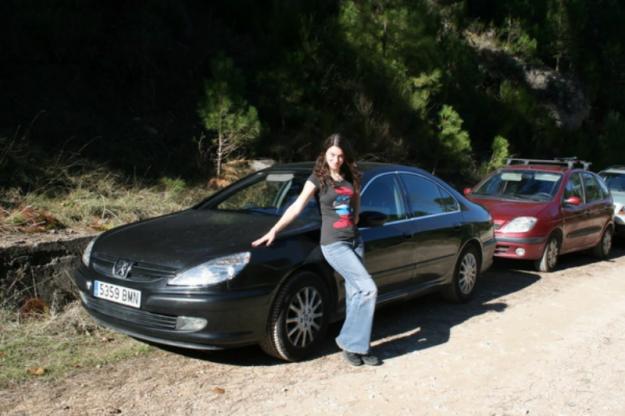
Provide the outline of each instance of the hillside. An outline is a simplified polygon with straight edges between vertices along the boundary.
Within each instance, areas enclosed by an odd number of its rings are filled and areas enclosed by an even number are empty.
[[[200,179],[215,173],[215,128],[202,116],[217,111],[214,97],[231,102],[229,115],[245,114],[231,130],[235,132],[253,125],[232,156],[268,157],[286,161],[314,158],[322,138],[336,130],[352,137],[362,158],[414,163],[457,182],[478,177],[480,166],[489,163],[493,149],[508,144],[510,153],[523,157],[579,156],[593,161],[595,167],[622,161],[625,97],[621,94],[625,56],[622,52],[624,7],[619,1],[547,0],[543,2],[479,0],[392,0],[295,2],[286,0],[217,2],[156,0],[146,3],[76,1],[6,0],[0,6],[0,83],[4,97],[0,104],[0,187],[32,188],[32,172],[14,160],[17,147],[36,165],[52,164],[58,155],[78,152],[83,158],[138,178],[177,177]]]

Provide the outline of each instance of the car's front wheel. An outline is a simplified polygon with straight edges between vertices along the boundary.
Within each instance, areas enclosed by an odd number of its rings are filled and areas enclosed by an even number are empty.
[[[541,258],[535,261],[535,268],[540,272],[552,272],[556,267],[559,254],[560,246],[560,242],[556,235],[552,235],[548,240],[546,244]]]
[[[465,248],[459,257],[455,267],[452,282],[442,290],[443,296],[450,301],[459,302],[464,302],[468,300],[472,297],[476,285],[480,270],[478,251],[473,245]]]
[[[328,326],[329,304],[328,290],[322,279],[313,273],[305,271],[297,274],[290,278],[283,286],[276,297],[269,316],[267,333],[260,345],[263,350],[270,355],[288,361],[298,361],[310,355],[317,349],[324,338]]]
[[[593,254],[600,259],[604,259],[608,257],[612,247],[613,236],[613,232],[611,227],[607,227],[604,231],[599,242],[593,249]]]

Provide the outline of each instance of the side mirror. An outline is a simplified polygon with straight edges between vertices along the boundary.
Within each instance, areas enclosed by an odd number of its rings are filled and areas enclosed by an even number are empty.
[[[372,211],[366,211],[359,214],[359,224],[357,225],[368,227],[375,227],[383,225],[388,219],[386,215],[380,212]]]
[[[577,206],[581,205],[582,201],[581,200],[578,196],[570,196],[564,200],[564,204],[567,205],[573,206]]]
[[[467,187],[463,189],[463,194],[466,196],[470,196],[468,195],[472,194],[472,188],[468,187]]]

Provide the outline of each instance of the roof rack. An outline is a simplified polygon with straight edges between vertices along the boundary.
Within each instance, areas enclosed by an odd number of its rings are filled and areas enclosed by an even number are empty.
[[[561,157],[548,160],[535,159],[515,158],[509,158],[505,161],[507,165],[520,164],[526,165],[535,164],[546,164],[563,166],[567,166],[569,169],[578,166],[582,167],[582,169],[587,170],[590,166],[592,162],[583,161],[576,158],[578,157]]]

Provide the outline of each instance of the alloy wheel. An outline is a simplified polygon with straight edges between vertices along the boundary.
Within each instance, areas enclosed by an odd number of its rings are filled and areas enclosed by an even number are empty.
[[[467,252],[463,258],[460,265],[459,272],[458,270],[459,275],[458,284],[460,289],[463,294],[467,294],[472,291],[477,279],[478,271],[477,260],[475,256],[472,252]]]
[[[612,234],[609,230],[609,229],[604,232],[604,233],[602,241],[602,246],[604,255],[607,256],[610,252],[612,244]]]
[[[554,269],[556,265],[557,261],[558,253],[559,249],[558,248],[558,241],[554,238],[553,238],[549,241],[547,249],[547,263],[550,270]]]
[[[311,344],[315,339],[321,327],[323,316],[323,302],[322,297],[317,289],[311,286],[306,286],[300,290],[292,297],[287,310],[287,314],[285,322],[287,336],[291,344],[300,348],[304,348]]]

